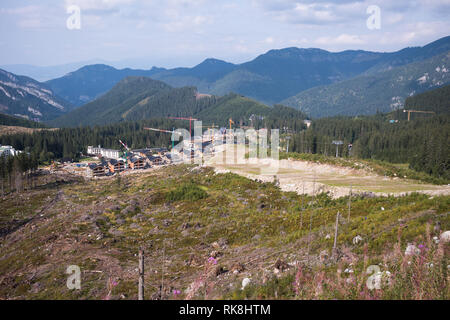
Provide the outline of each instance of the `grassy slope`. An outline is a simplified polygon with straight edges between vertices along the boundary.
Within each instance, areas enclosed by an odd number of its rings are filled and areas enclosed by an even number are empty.
[[[50,299],[71,298],[101,299],[106,297],[110,288],[112,299],[136,299],[137,259],[135,255],[140,245],[145,246],[147,254],[146,298],[154,297],[162,280],[161,271],[164,267],[164,285],[167,290],[165,298],[174,298],[169,289],[182,289],[182,299],[189,295],[184,291],[194,283],[202,288],[192,293],[190,297],[205,298],[205,291],[201,284],[207,283],[206,298],[303,298],[380,298],[380,292],[366,292],[362,295],[353,287],[344,293],[331,288],[318,293],[306,285],[297,297],[292,283],[296,269],[292,268],[278,277],[272,273],[275,262],[280,259],[286,262],[299,261],[304,271],[304,279],[312,277],[308,283],[315,284],[319,279],[315,275],[322,275],[332,283],[340,284],[336,270],[352,267],[359,278],[365,281],[364,267],[368,264],[383,263],[398,278],[402,273],[394,273],[395,261],[386,257],[398,244],[400,252],[404,252],[407,242],[427,243],[426,224],[440,221],[442,230],[448,230],[450,226],[448,212],[450,197],[437,197],[432,199],[422,195],[413,195],[397,198],[353,199],[350,224],[342,220],[338,241],[340,250],[345,253],[338,262],[319,263],[319,253],[332,248],[333,238],[327,239],[325,234],[333,234],[333,227],[337,211],[347,212],[347,199],[332,200],[325,195],[303,198],[294,193],[284,193],[271,183],[261,184],[233,174],[215,174],[209,169],[193,169],[187,166],[176,166],[151,173],[124,177],[120,180],[106,180],[52,184],[50,180],[38,189],[19,195],[9,195],[0,200],[2,209],[1,228],[12,227],[29,218],[34,219],[17,231],[0,240],[0,298]],[[449,298],[448,286],[442,287],[443,276],[440,271],[426,277],[414,285],[411,281],[423,275],[420,270],[403,266],[412,275],[400,291],[381,291],[393,298],[416,297],[417,288],[429,285],[424,292],[424,298]],[[70,292],[66,287],[66,267],[75,264],[82,268],[82,290]],[[440,257],[435,245],[427,244],[434,256],[424,257],[421,264]],[[238,290],[243,277],[251,277],[253,284],[244,291]],[[240,262],[245,270],[237,275],[231,272],[221,273],[221,269],[230,270]],[[352,238],[359,234],[364,238],[363,245],[352,245]],[[309,225],[311,220],[310,253],[307,256]],[[206,262],[211,255],[216,257],[217,265]],[[169,202],[169,198],[182,200]],[[109,279],[113,284],[107,288]]]

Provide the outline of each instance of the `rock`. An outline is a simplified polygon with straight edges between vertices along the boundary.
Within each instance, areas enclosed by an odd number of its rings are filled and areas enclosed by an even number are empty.
[[[356,235],[358,236],[354,237],[352,241],[354,245],[356,245],[364,240],[363,239],[360,235]]]
[[[139,202],[135,199],[131,199],[129,203],[131,204],[129,205],[136,206],[134,207],[138,206]]]
[[[216,249],[220,249],[221,247],[217,241],[216,241],[212,243],[211,246]]]
[[[136,207],[132,205],[130,205],[128,206],[121,211],[121,214],[125,215],[129,215],[127,214],[132,213],[136,211]]]
[[[408,244],[406,249],[405,251],[405,255],[409,256],[414,255],[420,254],[420,249],[416,247],[416,246],[412,244]]]
[[[446,231],[442,233],[440,237],[440,241],[444,243],[446,243],[450,242],[450,231]]]
[[[256,240],[257,240],[257,241],[261,239],[261,236],[258,234],[256,235],[251,239]]]
[[[237,263],[232,266],[231,270],[233,273],[234,274],[243,273],[241,272],[245,271],[245,269],[244,265],[241,263]]]
[[[210,253],[210,257],[216,258],[222,255],[223,254],[219,251],[213,250],[215,251],[213,251]]]
[[[121,236],[125,233],[124,232],[115,228],[111,228],[107,231],[111,234],[115,236]]]
[[[181,235],[184,237],[190,236],[188,235],[190,234],[188,230],[185,230],[181,232]]]
[[[116,224],[121,225],[125,224],[125,220],[121,218],[117,218],[119,219],[116,219]]]
[[[251,282],[251,279],[249,278],[244,278],[242,281],[242,286],[241,290],[244,290],[246,286],[247,287]]]
[[[132,229],[138,229],[139,230],[143,228],[138,224],[134,223],[133,223],[130,225],[131,230]]]
[[[113,211],[117,211],[120,210],[120,206],[118,205],[113,205],[109,207],[109,210]]]

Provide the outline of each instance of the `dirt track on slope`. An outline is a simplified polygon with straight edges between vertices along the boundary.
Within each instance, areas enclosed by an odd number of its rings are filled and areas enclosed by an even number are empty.
[[[441,195],[450,195],[450,186],[441,186],[426,184],[413,180],[384,177],[369,171],[296,160],[265,160],[254,163],[245,158],[239,161],[228,145],[225,154],[219,151],[216,156],[208,161],[207,165],[214,167],[217,173],[232,172],[254,180],[260,180],[266,182],[271,182],[277,179],[282,190],[311,195],[315,193],[329,192],[333,198],[348,196],[352,187],[352,193],[372,193],[379,196],[390,195],[400,196],[414,192],[418,192],[434,196]]]

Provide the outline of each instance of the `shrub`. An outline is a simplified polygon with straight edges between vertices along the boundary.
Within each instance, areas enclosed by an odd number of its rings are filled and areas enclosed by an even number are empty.
[[[176,189],[169,192],[165,198],[169,201],[180,201],[184,200],[191,201],[196,201],[202,199],[207,198],[208,196],[207,192],[200,188],[198,185],[191,181],[191,182],[180,184]]]

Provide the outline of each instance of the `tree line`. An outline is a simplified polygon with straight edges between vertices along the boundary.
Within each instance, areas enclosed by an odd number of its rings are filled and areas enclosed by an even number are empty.
[[[21,191],[27,188],[30,189],[34,187],[35,183],[34,177],[38,168],[39,163],[35,155],[22,152],[15,156],[0,155],[0,187],[1,195],[4,196],[6,192]]]
[[[450,117],[443,115],[395,123],[389,122],[389,115],[379,114],[374,116],[354,118],[346,117],[339,117],[319,119],[314,121],[311,129],[294,135],[292,142],[292,151],[302,153],[317,153],[327,155],[334,155],[336,151],[336,146],[332,144],[334,140],[341,140],[344,144],[339,149],[339,155],[345,157],[351,156],[366,159],[373,159],[396,163],[409,163],[411,169],[424,172],[436,177],[450,179],[449,167],[450,163]]]

